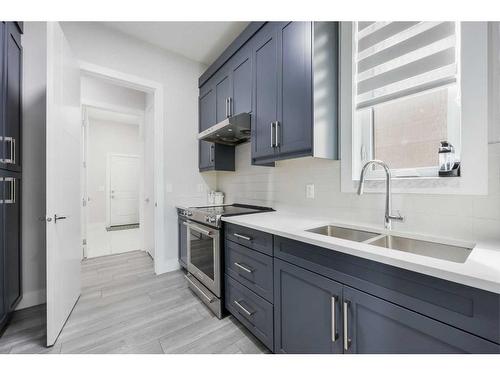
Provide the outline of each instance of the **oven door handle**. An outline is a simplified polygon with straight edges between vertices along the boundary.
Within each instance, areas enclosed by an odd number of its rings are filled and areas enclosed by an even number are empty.
[[[183,222],[184,225],[189,228],[194,230],[207,236],[212,236],[212,231],[208,230],[206,230],[198,226],[190,224],[189,222]]]

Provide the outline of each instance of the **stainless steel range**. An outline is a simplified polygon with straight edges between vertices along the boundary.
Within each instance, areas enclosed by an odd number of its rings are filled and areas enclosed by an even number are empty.
[[[194,291],[215,314],[220,320],[223,311],[222,296],[223,255],[221,238],[222,226],[221,216],[230,216],[272,211],[271,208],[237,204],[227,205],[182,208],[178,208],[178,216],[188,219],[183,223],[187,228],[187,268],[188,272],[186,276],[190,289]]]

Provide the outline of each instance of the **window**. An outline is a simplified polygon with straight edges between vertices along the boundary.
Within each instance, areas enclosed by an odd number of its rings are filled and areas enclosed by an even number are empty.
[[[366,161],[373,159],[383,160],[389,165],[395,177],[429,177],[438,175],[438,149],[441,141],[447,140],[455,146],[457,157],[460,158],[461,143],[460,48],[460,25],[454,22],[352,22],[352,88],[353,92],[352,109],[353,126],[352,171],[353,179],[358,179],[361,168]],[[376,178],[382,175],[380,170],[373,170],[369,177]]]

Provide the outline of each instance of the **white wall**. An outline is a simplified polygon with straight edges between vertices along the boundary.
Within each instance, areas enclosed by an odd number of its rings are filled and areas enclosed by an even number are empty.
[[[111,108],[115,107],[127,109],[131,111],[144,111],[145,105],[145,93],[143,92],[113,84],[108,81],[95,77],[83,75],[81,79],[81,95],[82,103],[89,104],[95,103],[96,105],[100,105],[104,104]]]
[[[45,241],[46,237],[45,228],[45,151],[46,97],[46,24],[42,22],[26,22],[22,38],[23,52],[23,95],[22,114],[23,120],[22,143],[23,174],[22,189],[22,278],[23,298],[16,309],[20,309],[45,302],[45,274],[46,262]]]
[[[198,159],[196,135],[198,131],[198,90],[197,79],[205,69],[203,65],[180,56],[143,43],[99,24],[85,22],[81,23],[62,23],[63,29],[78,59],[87,62],[154,81],[163,85],[164,93],[165,148],[165,170],[166,188],[165,197],[166,211],[166,249],[156,249],[164,252],[163,261],[159,266],[160,273],[178,268],[177,253],[177,217],[175,204],[185,201],[195,204],[206,202],[206,192],[210,185],[213,189],[216,184],[216,175],[212,173],[202,174],[198,173]]]

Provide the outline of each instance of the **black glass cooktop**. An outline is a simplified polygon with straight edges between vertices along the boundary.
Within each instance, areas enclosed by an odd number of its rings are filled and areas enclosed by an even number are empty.
[[[192,208],[197,211],[206,213],[208,215],[216,215],[227,216],[248,214],[269,211],[273,211],[273,209],[268,207],[253,206],[249,205],[235,204],[230,205],[210,206],[196,207]]]

